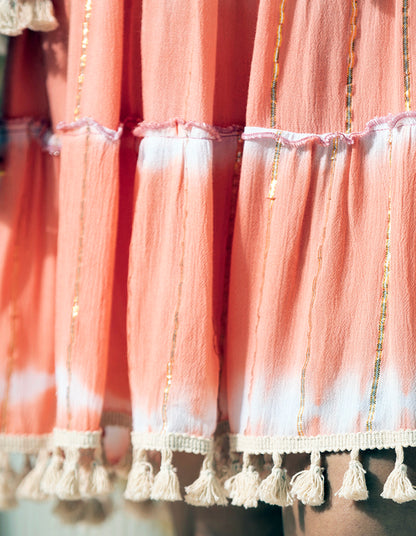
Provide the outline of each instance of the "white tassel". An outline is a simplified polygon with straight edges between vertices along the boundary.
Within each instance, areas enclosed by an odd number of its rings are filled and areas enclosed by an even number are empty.
[[[399,445],[396,449],[396,458],[395,467],[386,480],[381,497],[392,500],[398,503],[404,503],[412,500],[416,500],[416,489],[411,483],[407,475],[407,466],[403,463],[404,459],[403,447]]]
[[[356,501],[365,500],[368,498],[368,492],[365,479],[366,472],[358,459],[359,449],[356,448],[351,451],[351,459],[349,463],[349,467],[345,473],[342,486],[335,494],[337,496]]]
[[[293,504],[293,498],[290,492],[290,482],[289,482],[286,469],[281,469],[282,459],[280,453],[273,453],[273,460],[274,464],[270,475],[261,482],[259,489],[259,499],[266,503],[283,507],[288,506]]]
[[[241,472],[233,476],[226,481],[224,485],[225,489],[228,491],[228,495],[232,500],[232,505],[239,506],[243,506],[246,508],[257,507],[258,503],[258,493],[260,482],[260,477],[254,466],[250,464],[250,457],[248,453],[243,453],[243,467]]]
[[[51,0],[32,0],[33,4],[32,13],[32,18],[30,23],[28,26],[31,30],[38,31],[48,32],[54,30],[58,27],[58,22],[54,16],[54,12],[53,7]]]
[[[57,486],[62,476],[64,460],[62,453],[60,448],[55,448],[51,458],[49,464],[46,469],[42,479],[40,483],[40,488],[42,492],[49,496],[55,495]]]
[[[179,481],[176,472],[176,468],[173,467],[172,462],[172,450],[163,450],[161,453],[161,465],[159,473],[155,477],[150,498],[153,500],[177,501],[182,500],[182,498],[180,491]]]
[[[206,507],[216,505],[224,506],[228,504],[228,501],[223,487],[215,472],[213,464],[213,452],[209,452],[204,458],[200,474],[197,480],[189,486],[185,487],[186,494],[185,499],[186,502],[194,506],[204,506]]]
[[[15,494],[17,479],[16,475],[11,468],[9,461],[9,456],[6,452],[0,451],[0,510],[7,510],[16,507],[17,503]]]
[[[83,498],[96,498],[108,495],[112,492],[112,487],[107,470],[103,465],[101,445],[94,451],[94,458],[92,459],[93,454],[92,451],[84,452],[84,454],[78,462],[78,484],[79,496]]]
[[[320,457],[319,451],[312,451],[311,456],[311,464],[309,469],[299,472],[292,477],[291,481],[292,491],[292,495],[298,498],[304,505],[318,506],[324,503],[324,478],[322,474],[323,470],[319,465]]]
[[[96,449],[92,467],[91,484],[91,495],[94,497],[103,497],[109,495],[112,491],[112,487],[107,470],[104,466],[103,461],[102,449],[100,445]]]
[[[39,453],[34,467],[21,481],[17,489],[17,496],[22,499],[28,499],[38,501],[43,501],[49,497],[41,488],[41,481],[48,465],[49,457],[48,451],[46,449],[42,449]]]
[[[133,454],[133,463],[128,478],[126,488],[124,495],[125,499],[136,502],[142,502],[150,499],[152,488],[154,482],[153,469],[152,465],[148,461],[146,453],[146,450],[135,448]]]
[[[32,4],[29,2],[18,0],[0,0],[0,33],[5,35],[12,36],[20,35],[25,28],[29,25],[32,19]]]
[[[78,468],[78,473],[79,491],[81,498],[88,498],[92,497],[92,477],[91,464],[91,460],[86,461],[81,459]]]
[[[65,448],[65,458],[62,475],[56,487],[56,494],[59,499],[66,500],[78,500],[81,496],[79,488],[79,456],[80,454],[78,448]]]

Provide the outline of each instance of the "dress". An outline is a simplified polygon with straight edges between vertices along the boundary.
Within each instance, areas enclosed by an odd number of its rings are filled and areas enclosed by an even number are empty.
[[[416,276],[414,251],[416,200],[412,77],[416,45],[416,15],[410,1],[330,0],[323,2],[277,0],[105,0],[23,0],[0,3],[0,28],[11,37],[5,101],[6,165],[0,188],[0,296],[1,503],[11,506],[15,497],[77,499],[111,494],[110,474],[126,475],[125,497],[131,501],[182,499],[172,454],[179,451],[205,455],[199,478],[185,490],[185,501],[200,506],[233,504],[253,508],[261,501],[286,506],[296,500],[319,506],[325,499],[320,452],[351,451],[351,462],[338,495],[348,500],[365,500],[368,495],[359,450],[395,447],[398,458],[381,496],[400,502],[416,499],[403,462],[403,447],[416,445]],[[38,456],[33,468],[20,483],[11,474],[6,453],[12,450]],[[310,452],[312,465],[296,475],[286,475],[283,454]],[[131,461],[124,440],[131,427]]]

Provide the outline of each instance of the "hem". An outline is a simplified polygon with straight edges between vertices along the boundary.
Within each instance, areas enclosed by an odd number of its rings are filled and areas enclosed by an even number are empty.
[[[77,449],[95,449],[101,446],[102,430],[94,431],[83,431],[85,432],[55,428],[53,431],[53,443],[55,447]]]
[[[34,454],[38,453],[42,449],[47,448],[51,442],[52,434],[42,434],[38,435],[32,434],[10,434],[2,433],[0,436],[0,451],[8,453]]]
[[[301,453],[310,453],[314,451],[327,452],[350,451],[354,449],[364,450],[371,449],[391,449],[399,446],[404,447],[416,446],[416,430],[407,429],[394,431],[374,431],[340,434],[321,435],[309,437],[303,436],[248,436],[240,434],[230,434],[230,450],[236,452],[246,452],[250,454],[271,454],[278,452],[282,454]]]
[[[131,440],[133,448],[148,450],[157,450],[155,451],[170,450],[180,452],[205,455],[209,452],[213,444],[213,439],[206,438],[180,433],[162,433],[146,432],[142,433],[133,431],[131,434]]]

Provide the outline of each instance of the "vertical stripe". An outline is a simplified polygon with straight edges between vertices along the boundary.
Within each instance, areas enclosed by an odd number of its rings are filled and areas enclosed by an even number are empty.
[[[377,343],[372,385],[371,389],[369,411],[366,426],[367,432],[372,430],[377,398],[377,391],[379,382],[385,332],[385,328],[388,300],[388,286],[390,271],[391,254],[390,249],[391,223],[391,201],[392,179],[392,132],[390,131],[389,135],[388,146],[389,176],[388,180],[389,184],[387,220],[386,242],[385,251],[384,270],[382,284],[382,294]]]
[[[87,53],[89,32],[89,25],[92,8],[92,0],[85,0],[84,11],[84,17],[82,30],[81,54],[80,58],[78,74],[78,82],[76,98],[76,103],[74,113],[74,121],[78,120],[80,116],[81,99],[85,74],[85,70],[87,57]]]
[[[312,287],[311,299],[309,307],[308,320],[307,345],[305,360],[303,366],[301,376],[301,387],[300,406],[297,418],[297,425],[298,435],[302,436],[304,435],[303,424],[303,417],[305,405],[305,389],[307,368],[310,361],[311,351],[312,317],[313,307],[316,295],[316,290],[317,282],[322,265],[322,252],[325,240],[331,200],[333,181],[335,173],[335,166],[338,147],[338,140],[336,137],[333,141],[331,156],[331,163],[330,176],[328,188],[328,195],[326,205],[324,220],[324,225],[322,231],[321,240],[318,247],[317,256],[318,264],[316,273],[313,280]]]
[[[405,107],[406,111],[411,111],[410,84],[409,59],[408,25],[408,0],[403,0],[402,13],[402,23],[403,45],[403,60],[404,82],[404,87]]]
[[[88,158],[90,135],[90,128],[88,125],[87,129],[85,150],[84,153],[84,167],[81,188],[81,197],[79,223],[79,231],[76,272],[75,279],[71,312],[69,342],[67,347],[66,362],[67,379],[66,396],[67,428],[71,428],[72,422],[71,399],[72,367],[72,353],[75,336],[75,327],[76,321],[79,315],[79,293],[83,252],[83,247],[85,227],[85,207],[87,180]],[[80,116],[80,109],[87,55],[89,28],[89,24],[92,8],[92,0],[85,0],[84,9],[84,18],[82,32],[81,54],[80,58],[78,74],[78,84],[76,98],[76,106],[74,112],[74,119],[78,120]]]
[[[353,69],[355,58],[354,54],[355,40],[357,33],[357,0],[352,0],[351,3],[350,37],[349,40],[348,66],[347,73],[346,98],[346,121],[345,126],[347,134],[351,132],[352,114],[352,101],[353,79]]]
[[[84,168],[82,181],[81,202],[80,209],[78,246],[76,272],[71,312],[70,329],[70,339],[67,348],[66,366],[67,372],[67,385],[66,394],[67,416],[67,427],[70,428],[72,423],[72,416],[70,400],[71,393],[72,371],[72,351],[75,338],[75,324],[79,314],[79,295],[81,275],[81,269],[83,257],[83,247],[85,228],[85,207],[88,167],[89,138],[90,134],[90,127],[87,126],[86,144],[84,154]]]
[[[188,214],[187,202],[188,192],[186,180],[187,180],[187,175],[184,171],[184,212],[182,224],[182,235],[180,253],[179,269],[180,273],[179,281],[177,289],[177,297],[173,323],[174,325],[169,360],[167,364],[166,377],[166,382],[163,395],[162,417],[163,427],[163,431],[165,432],[167,428],[167,407],[170,389],[172,382],[176,351],[177,337],[179,326],[179,315],[182,298],[182,292],[184,280],[184,265],[185,251],[186,225]]]
[[[280,7],[279,23],[278,25],[276,43],[274,57],[274,63],[273,76],[271,88],[271,128],[276,128],[276,90],[279,73],[280,68],[279,63],[280,50],[282,37],[282,29],[284,21],[284,12],[285,4],[286,0],[281,0]]]
[[[271,233],[271,225],[274,202],[276,198],[276,193],[277,179],[281,149],[281,134],[279,131],[275,147],[272,172],[272,177],[269,186],[269,190],[267,199],[269,199],[268,214],[266,226],[265,241],[265,245],[263,255],[262,270],[261,274],[259,296],[256,313],[256,322],[254,336],[254,348],[251,365],[251,369],[249,391],[249,399],[251,396],[253,384],[254,370],[256,365],[256,361],[258,345],[258,331],[261,318],[261,309],[263,300],[265,276],[270,245]]]

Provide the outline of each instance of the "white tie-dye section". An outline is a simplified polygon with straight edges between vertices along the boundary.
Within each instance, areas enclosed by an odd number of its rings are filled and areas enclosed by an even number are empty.
[[[401,418],[404,411],[409,410],[414,416],[416,409],[416,392],[413,387],[407,395],[404,394],[400,377],[394,368],[388,366],[384,369],[382,364],[380,373],[380,377],[378,385],[375,410],[373,425],[374,430],[386,429],[388,430],[400,428]],[[412,382],[415,387],[416,377]],[[368,411],[368,402],[367,404],[367,413]]]
[[[229,398],[232,431],[236,433],[247,433],[251,435],[286,435],[290,436],[297,435],[297,417],[299,409],[300,391],[300,376],[280,376],[274,380],[271,387],[270,380],[266,382],[259,374],[254,381],[251,400],[249,400],[247,382],[242,393]],[[306,421],[316,414],[316,408],[313,404],[313,396],[311,390],[306,395],[306,400],[304,417]]]
[[[42,372],[31,367],[21,371],[16,371],[11,375],[10,388],[8,402],[10,406],[29,403],[34,403],[55,385],[55,375],[44,372]],[[0,398],[3,399],[6,391],[6,382],[3,377],[0,381]]]
[[[192,404],[185,397],[180,402],[177,400],[169,402],[167,410],[167,426],[165,431],[169,433],[186,434],[208,438],[212,437],[216,427],[217,411],[216,404],[212,403],[209,407],[205,406],[205,411],[199,416],[192,414]],[[136,405],[133,410],[133,431],[141,433],[152,432],[161,432],[163,428],[162,413],[161,407],[156,411],[150,411],[143,406]]]
[[[361,394],[361,378],[359,374],[350,373],[338,376],[330,389],[325,390],[323,398],[320,407],[316,409],[320,415],[322,429],[328,433],[348,433],[356,431],[357,420],[360,418],[365,422],[369,404],[369,388]]]
[[[178,162],[185,158],[188,171],[205,174],[207,170],[211,168],[212,162],[212,139],[207,139],[208,135],[206,131],[197,127],[193,127],[189,129],[184,129],[181,125],[176,128],[157,129],[148,132],[141,142],[140,147],[138,161],[138,168],[142,171],[148,169],[154,172],[172,167],[172,162]]]
[[[233,433],[268,436],[298,436],[297,423],[300,401],[300,376],[286,376],[276,379],[271,387],[260,378],[256,378],[250,404],[248,398],[247,385],[242,398],[234,396],[229,401],[232,418],[231,425]],[[361,378],[359,374],[349,373],[340,377],[326,390],[319,405],[314,403],[315,397],[313,386],[309,384],[305,394],[305,407],[303,415],[304,428],[307,430],[308,423],[319,418],[321,434],[341,434],[364,431],[368,416],[372,381],[370,377],[365,389],[361,389]],[[416,413],[416,375],[412,382],[412,387],[405,395],[402,382],[394,367],[386,367],[381,373],[378,388],[373,430],[395,430],[400,429],[403,414],[406,410],[411,415]],[[361,429],[357,430],[357,423],[361,423]]]
[[[103,405],[103,400],[102,396],[98,395],[94,392],[89,390],[73,371],[71,377],[69,396],[70,395],[69,401],[70,405],[73,410],[85,409],[100,413],[101,413]],[[58,413],[66,412],[67,404],[67,396],[68,376],[66,368],[62,366],[58,366],[56,370],[57,397],[58,407]]]

